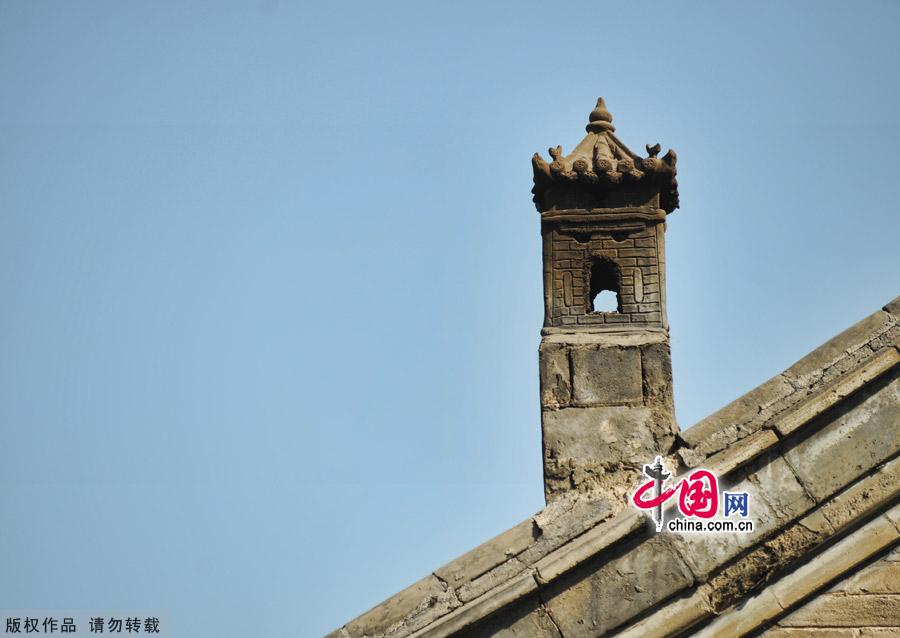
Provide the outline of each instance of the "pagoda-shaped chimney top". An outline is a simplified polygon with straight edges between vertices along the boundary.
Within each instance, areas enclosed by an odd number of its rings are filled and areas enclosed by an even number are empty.
[[[533,156],[534,182],[533,192],[535,205],[540,212],[552,210],[610,208],[633,206],[645,206],[664,209],[669,214],[678,207],[675,152],[671,149],[661,158],[657,157],[661,149],[659,144],[646,146],[648,157],[642,158],[626,147],[613,133],[612,115],[607,109],[603,98],[598,98],[595,109],[590,113],[586,136],[569,155],[563,157],[561,145],[548,150],[552,160],[549,164],[537,153]]]

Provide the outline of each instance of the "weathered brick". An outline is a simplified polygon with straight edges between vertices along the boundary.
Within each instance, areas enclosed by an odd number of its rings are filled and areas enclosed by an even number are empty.
[[[865,518],[886,503],[892,502],[900,493],[900,459],[895,459],[880,468],[876,472],[841,492],[823,505],[820,510],[822,514],[837,533],[853,524],[858,519]]]
[[[900,379],[896,378],[891,381],[885,380],[861,392],[817,418],[809,427],[816,434],[799,442],[786,453],[785,457],[810,493],[819,500],[824,499],[900,450]]]
[[[650,421],[651,414],[649,408],[637,407],[616,406],[602,407],[566,408],[542,412],[545,455],[591,461],[602,459],[610,463],[634,462],[634,459],[652,458],[659,452]]]
[[[581,568],[552,584],[544,594],[545,604],[565,637],[602,635],[660,601],[689,586],[694,581],[691,573],[678,554],[666,541],[663,536],[656,536],[627,550],[616,558],[590,561]]]
[[[779,621],[779,625],[786,627],[859,627],[871,626],[894,627],[900,626],[900,595],[856,595],[824,594],[816,598]]]
[[[879,562],[865,568],[856,574],[848,578],[831,588],[832,592],[842,592],[848,594],[900,594],[900,564],[893,562]]]
[[[552,552],[564,546],[577,537],[581,537],[586,530],[597,529],[598,524],[609,519],[614,510],[607,499],[593,499],[569,493],[550,503],[532,518],[541,531],[539,538],[517,557],[522,563],[532,565]],[[603,529],[607,529],[605,522]]]
[[[649,399],[657,399],[665,404],[671,404],[673,395],[673,384],[670,347],[668,342],[647,345],[642,348],[642,363],[643,375]]]
[[[670,636],[681,636],[688,629],[711,615],[707,599],[708,589],[705,585],[695,589],[690,596],[683,596],[676,600],[668,603],[663,603],[662,607],[636,623],[630,625],[620,633],[616,633],[616,638],[640,638]]]
[[[656,253],[655,249],[649,248],[634,248],[632,249],[623,249],[619,251],[619,256],[624,257],[656,257]]]
[[[721,449],[750,431],[741,431],[740,426],[749,422],[766,407],[794,391],[793,386],[781,375],[777,375],[698,423],[682,433],[682,438],[697,452],[704,456]]]
[[[534,593],[507,608],[503,609],[498,613],[490,616],[482,622],[472,627],[450,634],[462,638],[562,638],[556,626],[541,603],[539,597]]]
[[[884,306],[883,310],[893,315],[900,320],[900,296],[896,297],[890,302]]]
[[[496,587],[503,585],[513,578],[523,573],[526,568],[525,564],[513,557],[481,575],[463,584],[457,588],[456,592],[460,601],[467,603],[475,599]]]
[[[453,587],[459,587],[464,583],[472,580],[513,557],[521,552],[534,542],[539,532],[531,518],[521,523],[490,540],[435,571],[435,575],[442,579]]]
[[[840,628],[791,628],[775,627],[763,633],[761,638],[858,638],[859,634],[854,629]]]
[[[895,320],[892,315],[884,311],[879,311],[855,324],[801,359],[787,370],[785,374],[800,385],[807,385],[822,375],[823,371],[848,354],[863,346],[867,342],[889,328]]]
[[[541,405],[545,407],[555,407],[569,404],[571,398],[571,388],[570,383],[571,375],[568,348],[562,344],[554,343],[542,343],[539,348]]]
[[[733,485],[723,482],[721,487],[730,491],[745,491],[749,493],[752,518],[757,522],[753,534],[673,534],[678,546],[696,576],[704,579],[714,570],[771,532],[799,517],[814,505],[784,460],[771,452],[749,467],[745,478]]]
[[[571,353],[574,403],[581,405],[616,405],[640,403],[642,399],[641,353],[638,347],[582,347],[572,349]]]
[[[701,630],[692,634],[692,638],[717,638],[748,635],[755,629],[776,618],[784,611],[770,591],[763,590],[742,603],[739,613],[733,612],[723,614]]]
[[[900,354],[895,348],[887,348],[874,355],[868,357],[853,369],[847,371],[828,383],[824,383],[812,393],[797,400],[795,394],[787,399],[794,399],[788,403],[787,407],[777,404],[779,414],[773,422],[778,431],[783,435],[787,435],[803,427],[811,420],[821,414],[884,373],[900,361]]]
[[[375,635],[385,633],[393,625],[416,614],[437,617],[448,611],[451,606],[444,587],[434,575],[430,575],[395,595],[349,623],[345,627],[351,636]]]

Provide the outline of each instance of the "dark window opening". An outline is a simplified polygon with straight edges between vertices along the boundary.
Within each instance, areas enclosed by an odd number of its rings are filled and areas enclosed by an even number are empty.
[[[579,233],[577,232],[572,234],[572,238],[577,242],[581,244],[586,244],[590,242],[592,238],[592,233],[588,232]]]
[[[591,267],[590,274],[589,303],[589,312],[619,312],[621,307],[619,296],[619,270],[615,263],[608,259],[602,258],[594,261]]]

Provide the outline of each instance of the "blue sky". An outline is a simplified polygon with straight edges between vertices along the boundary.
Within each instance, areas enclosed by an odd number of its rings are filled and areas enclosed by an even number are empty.
[[[900,6],[896,2],[690,3],[548,3],[30,2],[2,0],[0,6],[0,432],[0,608],[164,610],[177,636],[321,635],[542,507],[537,355],[542,312],[539,224],[530,197],[532,152],[577,144],[597,95],[605,96],[620,137],[636,151],[656,141],[677,151],[682,208],[668,218],[668,293],[678,418],[684,428],[758,384],[898,294],[897,153],[900,104]]]

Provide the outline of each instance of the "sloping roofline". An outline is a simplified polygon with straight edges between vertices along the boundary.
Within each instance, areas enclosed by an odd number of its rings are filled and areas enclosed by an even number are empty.
[[[753,493],[754,501],[767,513],[752,536],[710,541],[672,534],[654,535],[645,515],[623,504],[581,497],[563,498],[505,532],[451,562],[332,633],[327,638],[389,638],[450,636],[465,630],[528,599],[534,599],[533,621],[547,624],[549,635],[560,634],[552,599],[565,589],[559,583],[644,550],[653,541],[654,558],[668,558],[684,575],[681,581],[657,591],[647,590],[604,628],[623,636],[672,635],[707,622],[706,633],[742,627],[748,631],[900,539],[900,411],[900,300],[899,296],[881,309],[845,330],[779,374],[682,433],[673,458],[681,473],[700,465]],[[842,560],[832,560],[825,572],[804,568],[767,586],[776,576],[822,549]],[[756,616],[733,613],[733,604],[754,594]],[[753,617],[759,622],[746,629]]]

